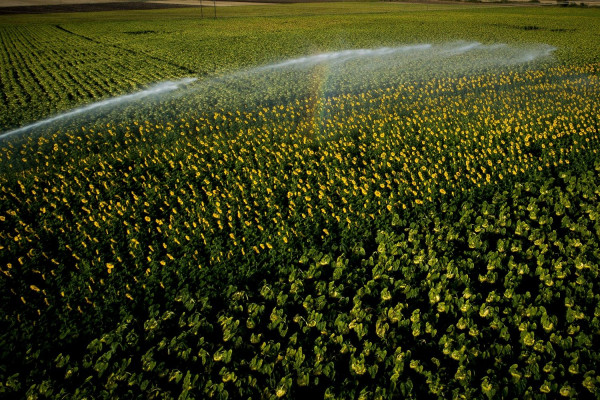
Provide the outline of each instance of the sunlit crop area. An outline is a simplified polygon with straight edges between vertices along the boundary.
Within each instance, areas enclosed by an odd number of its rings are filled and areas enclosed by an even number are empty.
[[[600,261],[599,60],[593,51],[599,30],[589,22],[598,11],[527,8],[528,17],[512,9],[443,7],[443,12],[410,5],[376,4],[273,6],[275,22],[303,23],[281,34],[253,8],[213,21],[188,20],[177,14],[140,13],[129,20],[111,13],[77,17],[69,24],[59,16],[27,17],[0,26],[3,84],[4,136],[0,136],[0,304],[0,395],[18,398],[322,398],[599,398],[600,291],[597,272]],[[219,30],[236,21],[265,41],[248,48],[250,54],[227,63],[238,39],[228,39],[193,58],[197,43],[185,35],[193,24]],[[345,51],[314,29],[331,20],[333,37],[347,31],[352,42]],[[103,63],[57,65],[59,60],[85,60],[84,50],[102,55]],[[437,25],[442,12],[449,30],[417,33],[423,23]],[[25,22],[36,18],[48,34],[35,40]],[[364,25],[354,30],[339,26],[340,13]],[[460,19],[467,37],[446,38]],[[298,40],[297,32],[315,32],[313,52],[309,38]],[[185,33],[176,40],[164,32],[179,29]],[[81,112],[55,113],[80,105]],[[214,31],[198,34],[210,43]],[[477,34],[480,23],[493,31]],[[149,46],[162,37],[169,45]],[[504,25],[490,28],[500,14]],[[514,29],[539,23],[538,29]]]

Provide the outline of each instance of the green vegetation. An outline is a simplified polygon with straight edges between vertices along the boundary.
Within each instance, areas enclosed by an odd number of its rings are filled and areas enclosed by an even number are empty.
[[[488,8],[444,5],[433,11],[421,5],[346,3],[224,9],[220,20],[198,20],[181,11],[22,16],[1,20],[3,114],[0,125],[11,127],[93,100],[122,93],[158,80],[195,76],[201,79],[183,91],[60,122],[28,134],[0,139],[0,321],[0,395],[18,398],[357,398],[599,398],[600,291],[598,276],[600,261],[599,62],[596,45],[598,11],[554,8]],[[393,59],[381,58],[258,73],[253,67],[318,52],[430,42],[435,55],[419,50]],[[441,55],[462,45],[445,45],[448,39],[510,44],[505,48],[488,47],[456,56]],[[557,47],[554,60],[516,61],[514,54],[528,54],[537,42]]]
[[[134,87],[180,76],[215,76],[242,68],[320,52],[353,48],[366,48],[416,43],[445,42],[449,40],[475,40],[484,43],[546,43],[558,48],[557,57],[566,63],[582,64],[597,61],[598,9],[533,8],[529,7],[501,8],[461,5],[415,5],[387,3],[323,3],[256,7],[224,7],[218,11],[221,18],[200,20],[198,9],[91,13],[33,16],[29,15],[0,17],[1,54],[0,127],[14,127],[90,101],[130,92]]]

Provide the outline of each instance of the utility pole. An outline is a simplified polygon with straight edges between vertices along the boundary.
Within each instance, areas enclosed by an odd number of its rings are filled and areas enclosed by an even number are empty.
[[[217,16],[216,5],[216,0],[213,0],[214,12],[214,17],[216,20]]]
[[[201,14],[201,19],[203,19],[203,0],[200,0]]]

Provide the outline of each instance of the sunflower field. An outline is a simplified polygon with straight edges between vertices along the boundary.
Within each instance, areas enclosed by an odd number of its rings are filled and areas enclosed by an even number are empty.
[[[383,59],[355,60],[270,71],[251,69],[196,83],[159,99],[147,98],[92,115],[79,115],[24,134],[0,136],[0,393],[4,398],[149,398],[153,399],[238,398],[483,398],[600,398],[600,60],[569,62],[559,48],[541,47],[545,60],[529,61],[529,50],[461,43],[434,47],[437,55],[406,58],[399,69]],[[64,82],[37,76],[50,84],[43,92],[63,96],[60,85],[72,87],[82,101],[96,95],[66,76]],[[496,64],[454,51],[469,46],[500,53]],[[169,63],[161,78],[181,76],[180,64]],[[150,64],[136,79],[146,83],[160,67]],[[1,121],[7,127],[28,120],[24,115]],[[11,42],[0,28],[5,52]],[[106,62],[96,68],[121,68]]]

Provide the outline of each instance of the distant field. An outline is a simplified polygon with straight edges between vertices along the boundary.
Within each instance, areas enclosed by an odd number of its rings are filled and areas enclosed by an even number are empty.
[[[205,2],[204,4],[199,1],[184,0],[178,1],[167,0],[147,1],[108,1],[100,0],[96,2],[92,2],[73,0],[74,1],[56,2],[15,2],[13,6],[8,3],[0,5],[0,15],[36,14],[65,13],[95,12],[112,11],[151,10],[157,10],[173,8],[227,7],[258,5],[263,3],[248,2],[226,1]]]
[[[177,5],[194,5],[199,6],[200,0],[7,0],[0,3],[0,8],[5,7],[38,7],[52,5],[61,5],[63,6],[88,4],[86,5],[113,3],[153,3]],[[299,3],[324,2],[324,0],[305,0],[301,1],[283,0],[267,0],[260,2],[254,2],[250,0],[242,0],[238,1],[216,1],[222,6],[244,4],[250,4],[271,3],[275,4],[282,3]],[[543,0],[535,2],[528,0],[514,0],[504,3],[504,5],[516,5],[520,4],[537,5],[542,4],[547,5],[556,4],[557,0]],[[400,3],[423,3],[434,4],[447,3],[462,4],[458,1],[444,0],[415,0],[413,1],[400,1]],[[578,2],[572,2],[575,4],[600,5],[600,0],[583,0]],[[484,0],[480,3],[502,3],[498,0]]]
[[[38,6],[66,4],[87,4],[110,3],[116,3],[129,1],[131,0],[5,0],[0,5],[2,7],[29,6]],[[144,0],[137,0],[142,1]]]
[[[133,7],[134,3],[141,9],[151,9],[153,4],[159,4],[175,6],[183,5],[199,7],[201,3],[199,0],[8,0],[0,3],[0,8],[30,7],[34,7],[41,10],[42,7],[46,7],[48,12],[57,12],[55,7],[47,7],[48,6],[55,6],[70,7],[74,11],[95,11],[91,8],[100,6],[111,7],[116,10],[122,8],[124,3],[130,3],[129,7]],[[244,1],[216,1],[217,6],[229,6],[246,5],[261,4],[260,2]],[[76,8],[72,6],[80,6],[80,8]],[[25,12],[26,9],[19,9]],[[88,6],[87,8],[82,6]]]
[[[38,399],[318,399],[600,398],[600,67],[600,8],[431,3],[346,2],[239,6],[214,9],[197,7],[80,12],[0,15],[0,397]]]

